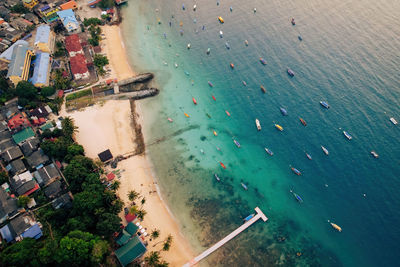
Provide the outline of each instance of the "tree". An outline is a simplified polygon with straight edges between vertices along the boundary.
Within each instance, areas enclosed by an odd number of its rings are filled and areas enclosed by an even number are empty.
[[[22,106],[27,106],[31,101],[36,99],[37,97],[37,89],[30,83],[26,81],[22,81],[18,83],[16,87],[16,94],[19,98],[19,100],[18,104]]]
[[[115,181],[111,184],[110,188],[111,190],[116,191],[117,191],[120,185],[120,182],[119,181]]]
[[[151,233],[151,237],[154,239],[158,238],[160,234],[160,230],[156,229],[154,229]]]
[[[114,1],[112,0],[101,0],[98,4],[98,6],[102,9],[106,9],[110,8],[114,6]]]
[[[98,240],[93,246],[91,256],[91,262],[98,266],[103,265],[100,263],[102,263],[106,255],[109,248],[109,244],[107,241],[103,240]]]
[[[26,208],[28,203],[29,203],[31,199],[27,196],[21,195],[23,196],[19,196],[18,199],[18,206]]]
[[[18,3],[10,8],[10,11],[14,13],[25,14],[29,12],[29,9],[25,7],[22,3],[21,1],[20,3]]]
[[[35,239],[29,238],[24,238],[23,240],[5,248],[0,255],[0,266],[39,266],[37,255],[39,245]]]
[[[90,19],[84,18],[84,19],[83,23],[85,27],[87,27],[91,25],[95,26],[100,25],[102,25],[102,21],[99,19],[94,17],[92,18],[88,18]]]
[[[64,136],[72,142],[73,142],[74,133],[77,132],[78,127],[75,126],[74,121],[71,117],[65,117],[63,121],[62,122],[62,131],[63,129]]]
[[[146,199],[144,196],[141,200],[141,206],[143,206],[145,204],[146,200]]]
[[[103,201],[102,203],[101,192],[94,192],[84,191],[74,195],[73,209],[73,213],[77,215],[84,213],[93,214],[94,214],[95,210],[102,207]]]
[[[165,261],[161,261],[157,266],[158,267],[168,267],[169,265],[169,263]]]
[[[148,213],[143,209],[139,209],[141,210],[138,210],[136,214],[137,214],[137,217],[141,220],[143,220],[145,215]]]
[[[98,70],[98,71],[100,75],[104,75],[105,72],[104,67],[105,66],[109,64],[109,61],[107,57],[100,54],[95,54],[94,59],[94,64]]]
[[[157,251],[151,251],[148,256],[147,255],[144,259],[145,263],[149,266],[157,266],[160,262],[160,253]]]
[[[73,158],[78,155],[84,155],[84,150],[83,146],[79,145],[80,144],[73,143],[67,147],[67,155],[65,157],[65,161],[68,162]]]
[[[163,251],[167,251],[169,250],[173,239],[172,235],[168,235],[168,236],[163,245],[162,251],[163,249]]]
[[[56,90],[54,87],[48,86],[47,87],[43,87],[41,90],[41,95],[45,97],[46,97],[50,96],[54,94]]]
[[[100,215],[97,225],[96,223],[96,228],[97,232],[99,235],[107,237],[118,231],[120,229],[121,219],[118,215],[113,214],[109,213],[104,213]]]
[[[3,183],[9,182],[9,177],[7,173],[8,172],[2,171],[0,171],[0,185],[5,184]]]
[[[131,201],[133,201],[139,197],[140,195],[139,193],[134,190],[130,190],[132,191],[129,191],[128,195],[128,199]]]
[[[54,84],[55,88],[63,90],[70,88],[71,82],[68,77],[64,77],[63,75],[63,71],[59,69],[57,69],[55,73],[54,82]]]

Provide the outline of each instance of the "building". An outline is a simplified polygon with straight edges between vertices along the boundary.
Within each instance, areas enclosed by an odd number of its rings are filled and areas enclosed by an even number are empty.
[[[48,5],[45,5],[39,8],[39,13],[43,20],[47,23],[51,23],[59,19],[57,12],[61,10],[57,7],[53,8]]]
[[[26,168],[22,160],[20,159],[16,159],[18,160],[13,160],[11,163],[6,166],[6,169],[12,177],[13,176],[22,173],[26,171]]]
[[[20,113],[19,113],[10,118],[7,125],[11,130],[16,131],[20,130],[27,127],[30,127],[31,125],[29,121],[29,120],[24,112]]]
[[[111,151],[108,149],[98,154],[99,159],[103,162],[105,163],[109,161],[113,158]]]
[[[32,117],[42,118],[46,118],[52,111],[50,107],[47,104],[46,106],[42,106],[32,110],[29,112]]]
[[[55,41],[55,34],[48,25],[41,25],[37,28],[36,33],[36,35],[34,45],[35,50],[39,50],[43,52],[49,53],[53,53],[54,49]]]
[[[31,154],[29,157],[26,157],[28,165],[34,168],[38,169],[44,166],[49,160],[48,156],[44,154],[44,152],[40,149]]]
[[[20,158],[23,156],[22,152],[18,146],[12,146],[12,147],[8,149],[0,154],[3,161],[7,163],[19,158]]]
[[[44,192],[45,196],[49,199],[55,199],[60,193],[63,189],[62,187],[62,183],[58,180],[48,185],[50,186],[45,187]]]
[[[7,75],[7,78],[9,78],[15,86],[22,80],[27,81],[29,74],[31,59],[34,54],[30,47],[25,43],[21,43],[13,48],[12,55]]]
[[[35,134],[31,127],[28,127],[24,129],[23,130],[18,132],[13,135],[12,136],[13,139],[15,143],[19,145],[20,144],[25,141],[31,139],[35,136]]]
[[[122,266],[126,266],[133,261],[144,254],[146,252],[146,248],[136,234],[133,238],[120,248],[115,251],[115,254],[118,260]]]
[[[70,63],[71,71],[74,77],[74,79],[78,80],[83,79],[89,78],[90,74],[88,69],[87,67],[86,60],[85,56],[81,54],[74,55],[76,56],[70,58]]]
[[[71,208],[72,206],[72,193],[68,192],[69,193],[66,193],[57,198],[52,201],[52,205],[54,209],[65,208]]]
[[[16,214],[18,209],[17,200],[15,197],[11,197],[5,190],[3,187],[0,187],[0,223],[2,223],[6,220],[12,217]]]
[[[78,8],[78,4],[74,1],[72,0],[68,2],[60,5],[61,10],[65,10],[69,9],[76,10]]]
[[[65,47],[68,52],[70,57],[72,57],[76,55],[77,54],[84,54],[82,46],[80,42],[80,38],[79,38],[78,34],[73,34],[69,36],[66,36],[65,39]]]
[[[25,172],[17,175],[16,175],[10,178],[10,182],[11,186],[16,193],[20,196],[23,195],[27,196],[39,189],[39,186],[33,178],[32,174],[28,171]]]
[[[78,22],[72,9],[65,9],[67,10],[58,11],[57,13],[61,20],[65,28],[68,32],[71,32],[77,30],[79,27],[79,22]]]
[[[3,239],[9,242],[16,241],[20,241],[24,238],[28,237],[38,239],[42,236],[42,232],[40,226],[34,219],[27,215],[21,215],[11,220],[12,221],[6,225],[0,229],[0,233]]]
[[[34,6],[35,6],[39,3],[38,2],[37,0],[22,0],[24,6],[29,9],[32,10]]]
[[[33,85],[37,87],[44,87],[49,85],[50,69],[51,64],[50,63],[50,54],[45,52],[41,52],[36,54],[36,58],[34,62],[34,69],[32,78],[30,80]]]
[[[28,42],[23,40],[18,40],[13,44],[6,50],[1,54],[0,55],[0,60],[5,62],[10,63],[12,58],[14,48],[20,44],[22,44],[28,46],[29,46]]]
[[[30,138],[30,139],[25,141],[20,144],[19,143],[20,148],[25,156],[30,156],[33,152],[37,150],[40,144],[40,142],[39,138],[33,137],[35,138]]]
[[[53,163],[50,164],[40,169],[39,169],[33,173],[34,176],[40,186],[47,186],[60,178],[60,175],[57,169]]]

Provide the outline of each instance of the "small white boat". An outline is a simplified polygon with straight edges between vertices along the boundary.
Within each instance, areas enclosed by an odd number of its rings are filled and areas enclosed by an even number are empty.
[[[219,31],[220,38],[223,38],[223,31],[221,31],[223,30]]]
[[[207,55],[211,54],[210,53],[210,48],[208,48],[206,52]]]
[[[178,68],[178,64],[176,63],[174,64],[175,68]]]
[[[193,11],[196,11],[197,6],[196,3],[193,7]]]
[[[261,131],[261,127],[260,122],[258,119],[255,119],[256,126],[258,131]]]
[[[323,146],[321,144],[321,148],[326,155],[329,155],[329,151]]]
[[[369,152],[371,153],[371,154],[374,158],[378,158],[380,156],[374,151]]]
[[[391,117],[390,120],[394,125],[397,125],[398,123],[395,118]]]
[[[189,42],[187,45],[187,49],[190,49],[191,48],[191,44]]]
[[[245,40],[245,45],[248,46],[249,45],[248,40]]]
[[[268,148],[265,148],[265,151],[271,156],[273,156],[273,152]]]
[[[352,137],[348,132],[344,131],[343,132],[344,136],[349,140],[353,139],[352,138]]]

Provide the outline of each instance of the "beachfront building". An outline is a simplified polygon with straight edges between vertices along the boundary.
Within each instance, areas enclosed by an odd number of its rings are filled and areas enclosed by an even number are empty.
[[[89,78],[90,74],[88,69],[85,56],[81,54],[76,54],[76,55],[70,58],[70,63],[71,71],[73,75],[75,80],[85,79]]]
[[[49,53],[41,52],[36,54],[36,59],[35,59],[33,75],[31,79],[30,80],[33,85],[37,87],[42,87],[47,86],[49,85],[50,67],[51,66],[50,61],[50,57]]]
[[[43,52],[49,53],[53,53],[55,41],[55,34],[48,25],[42,25],[38,27],[36,31],[36,35],[34,44],[34,48]]]
[[[73,0],[70,1],[60,5],[61,10],[65,10],[69,9],[76,10],[78,8],[78,4]]]
[[[66,36],[65,39],[65,47],[68,52],[70,57],[72,57],[76,55],[77,54],[84,54],[82,46],[80,42],[80,38],[79,38],[78,34],[73,34],[69,36]]]
[[[120,248],[115,251],[115,254],[118,260],[122,266],[126,266],[136,259],[143,255],[146,251],[146,247],[145,246],[137,235],[134,235],[131,239]]]
[[[29,9],[32,10],[34,6],[35,6],[39,3],[38,2],[37,0],[22,0],[24,6]]]
[[[58,11],[57,13],[61,20],[65,28],[68,32],[71,32],[77,30],[79,27],[79,23],[76,18],[73,10],[71,9],[65,9],[67,10]]]
[[[24,81],[28,80],[29,71],[30,67],[31,59],[34,54],[30,47],[29,47],[27,43],[21,43],[13,48],[12,55],[7,75],[7,78],[9,78],[15,86],[21,81],[24,80]]]

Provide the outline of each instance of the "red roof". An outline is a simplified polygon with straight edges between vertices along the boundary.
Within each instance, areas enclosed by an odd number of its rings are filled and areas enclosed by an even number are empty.
[[[36,125],[41,125],[45,123],[46,121],[46,119],[44,118],[39,118],[37,119],[33,119],[33,124]]]
[[[115,178],[115,174],[111,172],[112,173],[107,174],[107,181],[110,181],[114,179]]]
[[[59,161],[55,161],[56,165],[59,169],[61,169],[61,165],[62,166],[60,162]]]
[[[85,56],[81,54],[78,54],[70,58],[70,61],[71,71],[74,75],[77,74],[83,74],[87,72],[88,72],[88,68],[87,68]]]
[[[68,2],[60,5],[60,6],[62,10],[72,9],[76,9],[78,6],[76,2],[74,1],[70,1]]]
[[[19,127],[22,126],[31,126],[31,125],[28,119],[24,113],[20,114],[18,114],[11,118],[8,122],[8,126],[10,129],[14,129]]]
[[[61,97],[59,98],[63,97],[64,93],[64,91],[63,90],[59,90],[58,93],[58,97]]]
[[[127,223],[132,222],[136,217],[136,215],[135,214],[127,213],[129,214],[125,215],[125,220],[126,218]]]
[[[23,194],[25,196],[27,196],[31,194],[40,188],[39,187],[39,186],[36,182],[35,187],[28,191]]]
[[[82,50],[82,48],[78,34],[73,34],[69,36],[66,36],[65,39],[65,46],[68,52],[77,52]]]

